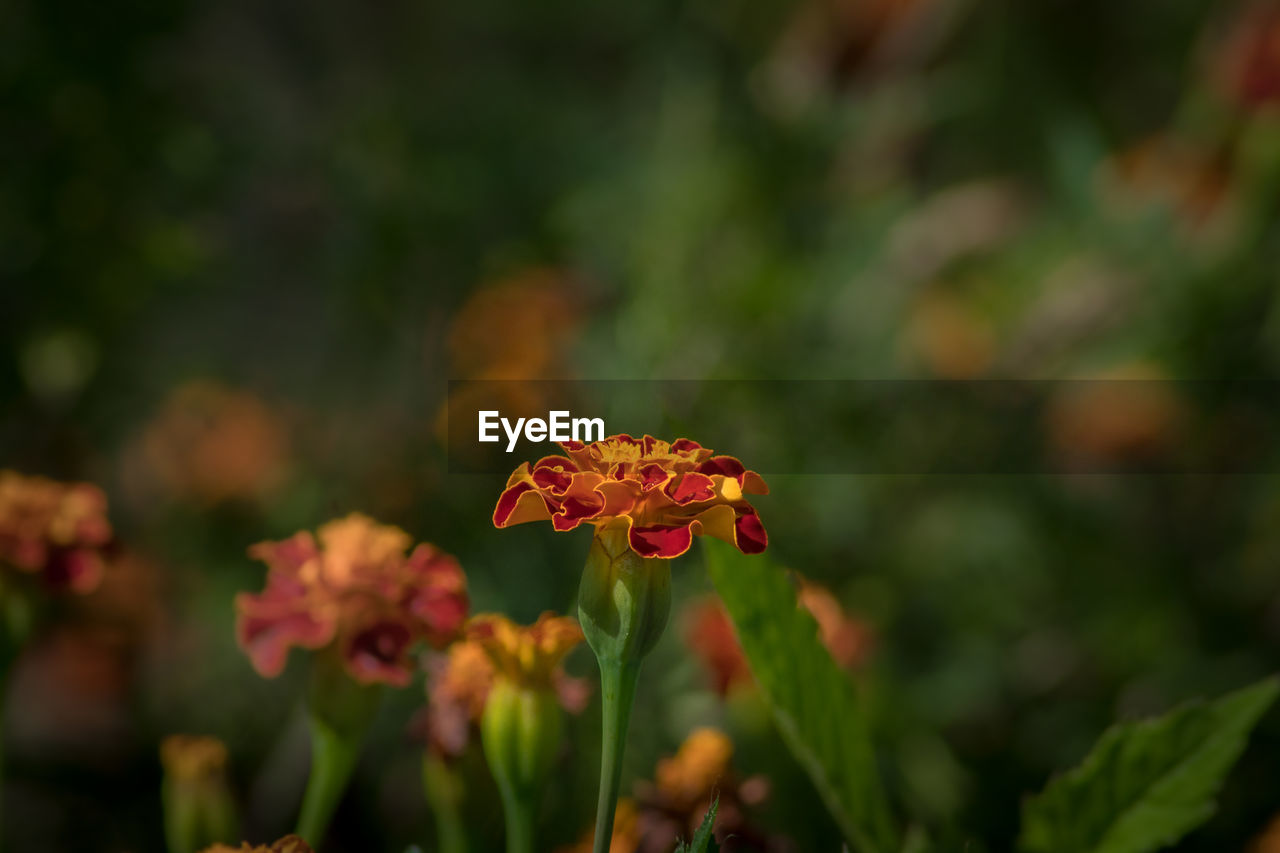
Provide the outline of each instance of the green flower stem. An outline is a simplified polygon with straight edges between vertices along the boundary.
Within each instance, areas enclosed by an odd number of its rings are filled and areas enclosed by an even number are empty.
[[[616,526],[598,530],[591,546],[579,590],[579,618],[586,639],[599,663],[602,693],[602,730],[601,775],[593,853],[607,853],[610,847],[628,725],[642,661],[656,645],[667,623],[670,606],[670,559],[642,558],[630,548],[626,527]]]
[[[312,766],[296,831],[298,835],[315,845],[319,844],[326,831],[358,758],[360,747],[360,740],[345,737],[314,716],[311,721],[312,733]]]
[[[4,718],[7,707],[7,692],[12,669],[33,630],[41,610],[27,587],[13,577],[13,573],[4,565],[0,563],[0,723]],[[4,754],[0,744],[0,783],[4,775]],[[0,838],[3,834],[3,798],[0,796]]]
[[[481,733],[485,756],[500,792],[506,820],[508,853],[533,853],[536,804],[553,769],[562,734],[562,713],[554,691],[549,688],[522,686],[500,676],[490,691],[481,722]]]
[[[534,853],[534,802],[531,797],[521,796],[513,787],[500,781],[498,786],[503,805],[506,830],[506,853]]]
[[[312,750],[311,770],[297,826],[296,833],[314,847],[320,845],[358,759],[362,742],[377,710],[381,696],[380,687],[359,685],[346,673],[336,652],[330,651],[316,655],[314,662],[309,693],[309,703]]]
[[[593,848],[594,853],[608,853],[611,844],[616,805],[619,793],[623,757],[629,720],[637,687],[640,665],[601,660],[600,665],[602,696],[602,744],[600,785],[597,808],[597,817]]]
[[[437,842],[439,853],[467,853],[468,848],[466,832],[459,808],[463,793],[462,784],[445,761],[427,750],[423,758],[423,777],[424,793],[436,821],[437,829]]]
[[[194,853],[216,843],[230,844],[238,835],[235,807],[222,781],[199,780],[189,781],[166,778],[162,783],[163,822],[168,853]]]

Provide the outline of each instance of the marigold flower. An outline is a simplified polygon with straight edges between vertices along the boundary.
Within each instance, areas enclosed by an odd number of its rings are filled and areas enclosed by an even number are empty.
[[[659,760],[655,770],[655,786],[659,794],[673,804],[692,806],[710,798],[717,783],[728,771],[733,752],[733,743],[723,732],[710,728],[699,728],[692,732],[680,746],[675,756]]]
[[[563,659],[583,638],[582,630],[575,621],[548,611],[541,614],[533,625],[526,627],[519,626],[501,614],[491,613],[476,615],[467,624],[467,638],[480,646],[490,658],[498,674],[523,687],[538,689],[553,689],[554,675]]]
[[[545,378],[563,374],[566,351],[576,334],[580,318],[570,272],[551,268],[531,268],[475,289],[453,318],[447,340],[454,375],[491,380]]]
[[[39,476],[25,476],[12,471],[0,471],[0,561],[26,573],[37,574],[51,587],[82,593],[93,591],[101,579],[103,564],[102,550],[112,537],[112,528],[106,517],[106,497],[99,488],[87,483],[63,483]]]
[[[140,501],[156,490],[209,505],[232,499],[257,499],[269,495],[285,481],[290,455],[287,425],[279,412],[251,392],[233,389],[211,381],[199,380],[182,384],[171,392],[126,454],[125,481]]]
[[[160,752],[161,762],[167,775],[184,782],[193,782],[212,777],[220,777],[225,771],[228,758],[226,746],[221,740],[208,736],[186,735],[179,734],[166,737],[161,743]]]
[[[479,721],[494,683],[501,671],[527,685],[543,688],[549,683],[563,709],[575,714],[585,709],[591,689],[585,680],[568,676],[559,665],[560,661],[582,637],[581,629],[570,619],[545,612],[533,626],[522,628],[495,614],[480,614],[471,620],[467,629],[468,639],[452,643],[445,654],[435,656],[429,665],[426,731],[429,747],[438,754],[451,757],[461,756],[468,746],[473,725]],[[504,661],[501,670],[495,666],[494,655]]]
[[[550,455],[531,465],[524,463],[512,474],[496,506],[493,519],[497,528],[549,518],[557,531],[571,530],[585,522],[599,528],[616,527],[627,530],[629,547],[642,557],[674,558],[688,551],[694,535],[707,534],[734,544],[742,553],[757,554],[767,547],[767,533],[745,494],[767,494],[768,488],[761,477],[730,456],[719,455],[687,438],[668,443],[647,435],[640,440],[623,433],[594,443],[564,442],[560,444],[568,456]]]
[[[469,743],[473,725],[479,720],[494,679],[494,668],[490,657],[478,643],[466,641],[452,643],[445,655],[434,656],[430,662],[427,688],[428,700],[425,716],[425,726],[428,748],[436,754],[454,758],[462,756]]]
[[[206,849],[201,853],[314,853],[311,847],[300,837],[296,835],[289,835],[269,845],[259,845],[254,846],[246,842],[237,847],[220,844],[216,844]]]
[[[464,575],[456,560],[428,543],[419,544],[407,555],[412,538],[398,527],[379,524],[357,512],[319,528],[319,543],[305,530],[284,541],[259,543],[248,550],[250,555],[269,564],[266,588],[259,594],[240,594],[237,599],[239,641],[259,673],[272,678],[282,671],[289,649],[294,646],[316,650],[337,642],[347,671],[358,683],[405,686],[411,679],[410,648],[420,639],[440,648],[457,634],[465,618],[468,602]]]

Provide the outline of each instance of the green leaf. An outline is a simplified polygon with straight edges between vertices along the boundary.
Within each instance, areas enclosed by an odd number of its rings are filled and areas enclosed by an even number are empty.
[[[1030,853],[1145,853],[1173,843],[1213,814],[1215,793],[1246,744],[1250,730],[1275,699],[1280,687],[1273,677],[1209,703],[1191,703],[1156,719],[1114,726],[1106,732],[1080,766],[1050,782],[1045,791],[1024,803],[1021,847]]]
[[[720,847],[714,842],[713,831],[713,825],[718,806],[718,795],[712,802],[699,828],[696,832],[691,842],[679,844],[674,853],[718,853]]]
[[[795,590],[784,571],[762,556],[746,556],[724,543],[703,539],[709,572],[732,620],[749,665],[786,744],[812,780],[849,844],[863,853],[886,853],[901,849],[878,772],[865,713],[851,680],[835,663],[819,639],[816,622],[805,608],[798,606]]]

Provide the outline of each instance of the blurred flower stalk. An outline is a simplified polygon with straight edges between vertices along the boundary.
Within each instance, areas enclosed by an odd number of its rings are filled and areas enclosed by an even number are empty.
[[[586,522],[595,528],[579,590],[579,619],[588,644],[596,655],[600,671],[602,703],[602,758],[593,853],[606,853],[610,849],[626,736],[642,662],[661,638],[670,614],[670,561],[688,551],[694,535],[711,535],[733,544],[744,553],[761,553],[767,545],[766,531],[745,495],[768,493],[763,480],[732,457],[719,455],[686,438],[670,443],[647,436],[637,439],[623,433],[592,444],[562,443],[566,456],[547,456],[531,466],[525,462],[510,477],[494,511],[494,524],[500,528],[529,521],[550,520],[557,531],[571,530]]]
[[[161,743],[160,754],[163,769],[162,796],[166,842],[169,853],[195,853],[211,844],[227,842],[238,836],[238,822],[226,775],[227,753],[225,745],[218,739],[205,736],[171,735]]]

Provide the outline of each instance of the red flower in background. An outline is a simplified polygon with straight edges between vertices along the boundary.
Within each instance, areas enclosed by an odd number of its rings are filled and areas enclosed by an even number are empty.
[[[458,635],[468,607],[465,579],[457,560],[428,544],[419,544],[406,554],[413,539],[397,527],[379,524],[361,514],[355,513],[319,528],[319,542],[304,530],[285,541],[261,543],[250,548],[249,554],[270,566],[265,590],[259,594],[240,594],[236,600],[239,641],[259,673],[272,678],[283,669],[289,649],[294,646],[315,650],[337,643],[349,674],[360,683],[408,684],[413,667],[408,653],[414,644],[423,640],[439,648]]]
[[[1217,77],[1228,96],[1247,109],[1259,109],[1280,104],[1280,3],[1269,0],[1262,0],[1244,6],[1230,26],[1225,38],[1218,48],[1217,61]]]
[[[584,522],[595,526],[626,525],[630,547],[642,557],[674,558],[688,551],[694,535],[710,535],[733,544],[746,554],[764,552],[768,537],[753,506],[744,497],[748,494],[767,494],[768,488],[761,477],[730,456],[719,455],[686,438],[670,443],[647,436],[639,440],[623,433],[592,444],[562,442],[566,456],[550,455],[531,465],[523,463],[511,476],[493,514],[496,527],[549,519],[557,531],[572,530]]]
[[[106,517],[107,501],[99,487],[86,483],[63,483],[37,476],[26,476],[10,471],[0,471],[0,560],[23,572],[40,575],[49,586],[81,593],[92,591],[101,579],[103,564],[102,550],[112,537],[112,528]]]

